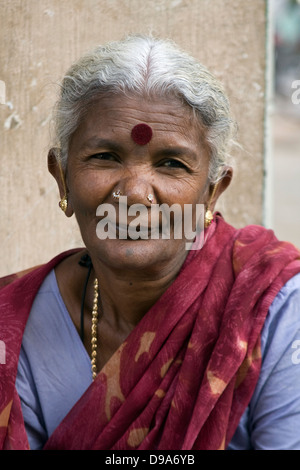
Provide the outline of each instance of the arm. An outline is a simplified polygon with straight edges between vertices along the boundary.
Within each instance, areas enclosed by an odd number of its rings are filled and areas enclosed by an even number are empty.
[[[300,273],[287,283],[278,294],[270,308],[262,333],[261,341],[262,349],[262,366],[259,380],[249,406],[243,416],[233,439],[228,448],[233,449],[300,450],[300,444]]]

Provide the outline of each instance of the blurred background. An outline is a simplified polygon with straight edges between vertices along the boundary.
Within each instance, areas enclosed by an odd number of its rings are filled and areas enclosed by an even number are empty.
[[[272,143],[271,148],[273,177],[271,190],[273,198],[271,198],[272,224],[278,238],[290,241],[300,247],[300,0],[270,0],[270,4],[273,27],[273,48],[274,52],[273,75],[273,96],[271,110],[271,129]]]

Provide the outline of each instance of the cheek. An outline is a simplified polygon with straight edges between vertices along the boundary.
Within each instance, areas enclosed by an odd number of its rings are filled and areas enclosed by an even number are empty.
[[[74,211],[82,210],[87,213],[95,212],[97,207],[105,197],[106,191],[105,178],[99,173],[88,171],[83,171],[79,172],[70,172],[69,185],[68,183],[70,201],[73,206]]]
[[[171,184],[162,184],[161,187],[163,188],[165,195],[165,199],[167,198],[171,204],[175,202],[182,205],[187,204],[203,203],[205,202],[207,190],[208,186],[206,177],[200,175],[194,178],[182,178],[178,180],[174,179]],[[169,202],[165,200],[164,202]]]

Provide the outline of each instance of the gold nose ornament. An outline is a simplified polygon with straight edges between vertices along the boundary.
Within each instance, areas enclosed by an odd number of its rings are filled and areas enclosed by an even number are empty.
[[[119,190],[117,190],[112,193],[113,198],[117,200],[122,196],[122,192]],[[154,198],[153,193],[152,195],[151,193],[147,195],[147,200],[152,204],[154,202]]]
[[[116,190],[118,191],[114,191],[112,194],[113,198],[115,199],[119,199],[122,194],[120,190]]]
[[[154,196],[152,194],[148,194],[147,199],[151,204],[152,204],[154,200]]]

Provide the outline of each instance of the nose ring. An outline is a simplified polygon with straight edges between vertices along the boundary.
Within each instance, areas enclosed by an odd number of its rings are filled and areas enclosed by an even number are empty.
[[[151,204],[152,204],[154,200],[154,196],[152,194],[148,194],[147,199]]]
[[[121,195],[122,194],[120,190],[116,190],[118,191],[114,191],[112,194],[113,198],[115,199],[119,199]]]
[[[113,198],[118,200],[122,194],[120,190],[117,190],[112,193]],[[147,195],[147,200],[152,204],[154,200],[154,198],[153,193],[152,195],[151,193]]]

